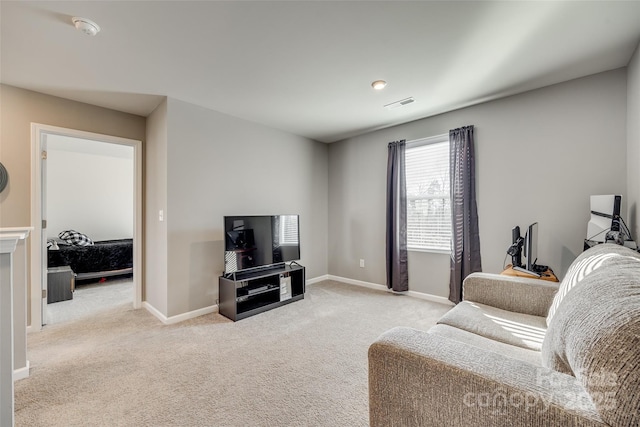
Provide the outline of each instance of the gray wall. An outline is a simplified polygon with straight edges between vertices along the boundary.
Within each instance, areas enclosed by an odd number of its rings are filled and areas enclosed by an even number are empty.
[[[145,141],[145,118],[99,107],[51,96],[6,85],[0,85],[0,98],[2,105],[0,112],[0,136],[2,144],[0,146],[0,160],[6,167],[10,176],[9,184],[0,196],[0,227],[25,226],[30,225],[31,189],[31,123],[37,123],[97,133]]]
[[[627,153],[628,217],[628,224],[636,241],[640,240],[640,45],[639,45],[628,66],[627,71]]]
[[[168,317],[210,306],[216,303],[218,296],[218,276],[223,272],[223,215],[300,214],[301,252],[301,263],[307,267],[307,279],[325,275],[328,271],[327,251],[328,231],[328,149],[327,145],[177,100],[168,98],[166,123],[167,135],[167,180],[165,216],[167,244],[166,312],[160,307],[155,307]],[[148,205],[148,221],[157,222],[157,209],[161,204],[160,200],[155,207]],[[147,154],[147,168],[153,168],[152,157]],[[150,269],[157,265],[153,259],[146,259]],[[147,181],[147,192],[152,191]]]
[[[385,284],[384,225],[387,142],[400,139],[412,140],[446,133],[451,129],[466,125],[475,125],[477,165],[477,192],[483,271],[500,273],[511,239],[511,228],[517,224],[524,228],[536,220],[539,224],[539,262],[550,265],[559,276],[563,276],[568,266],[582,249],[589,213],[589,195],[596,194],[626,193],[626,69],[618,69],[378,131],[330,144],[329,152],[329,274],[380,284]],[[410,256],[410,290],[441,296],[448,296],[448,255],[414,252]],[[358,260],[365,259],[365,268],[359,268]]]
[[[167,100],[165,99],[147,119],[147,141],[145,152],[145,209],[144,213],[145,217],[144,275],[145,281],[143,300],[154,307],[166,316],[167,307],[167,221],[159,221],[159,210],[166,212],[167,200]]]

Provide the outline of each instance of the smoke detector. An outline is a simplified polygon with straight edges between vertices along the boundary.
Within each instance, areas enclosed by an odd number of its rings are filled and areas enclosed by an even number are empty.
[[[76,28],[77,29],[90,36],[94,36],[100,31],[100,27],[94,22],[88,19],[79,17],[72,17],[72,21]]]

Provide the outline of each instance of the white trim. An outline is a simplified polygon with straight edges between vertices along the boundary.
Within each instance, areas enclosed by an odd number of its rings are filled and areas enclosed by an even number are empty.
[[[306,286],[308,286],[313,284],[318,283],[322,281],[329,280],[329,275],[323,275],[310,279],[306,280]]]
[[[135,187],[134,216],[134,244],[133,263],[134,267],[133,278],[134,286],[133,307],[137,309],[142,306],[142,230],[143,226],[142,213],[143,208],[142,191],[142,141],[125,138],[35,123],[31,123],[31,221],[34,231],[31,236],[31,263],[30,267],[31,275],[31,294],[30,307],[31,317],[29,321],[31,331],[40,331],[42,327],[42,286],[43,282],[42,271],[42,209],[41,202],[42,196],[40,156],[42,136],[46,134],[60,135],[122,145],[131,146],[134,150],[134,183]]]
[[[442,134],[440,135],[432,136],[430,137],[417,139],[406,142],[406,148],[413,148],[421,146],[426,145],[443,142],[449,142],[449,134]]]
[[[219,312],[219,308],[216,304],[196,310],[169,317],[167,317],[154,307],[145,300],[141,305],[164,324],[168,325],[177,323],[204,315]]]
[[[447,299],[447,298],[431,294],[414,291],[408,291],[407,294],[408,296],[429,301],[438,303],[450,306],[454,306],[455,304]]]
[[[330,281],[331,280],[338,281],[343,283],[355,285],[368,288],[373,289],[379,290],[387,292],[392,292],[386,286],[379,284],[368,282],[337,276],[332,275],[328,275]]]
[[[27,359],[26,364],[26,366],[22,368],[16,369],[14,369],[13,374],[13,380],[14,382],[19,380],[24,379],[29,377],[30,367],[30,363]]]
[[[379,290],[391,293],[396,293],[383,285],[357,280],[336,276],[332,275],[328,275],[329,280],[332,280],[348,284],[365,287],[372,289]],[[446,298],[440,296],[414,291],[409,291],[400,293],[411,297],[451,306],[455,305]]]

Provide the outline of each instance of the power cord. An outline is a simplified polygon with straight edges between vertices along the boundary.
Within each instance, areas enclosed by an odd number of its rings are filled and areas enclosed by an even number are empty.
[[[591,240],[596,237],[602,234],[603,233],[609,232],[612,229],[610,228],[603,230],[592,236],[586,239],[587,240]]]

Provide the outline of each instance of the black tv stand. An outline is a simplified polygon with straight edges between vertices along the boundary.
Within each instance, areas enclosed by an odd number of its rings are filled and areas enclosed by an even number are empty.
[[[278,263],[280,264],[275,264],[251,268],[239,271],[228,273],[223,275],[223,277],[236,281],[243,280],[248,277],[252,277],[267,272],[277,270],[279,271],[287,265],[284,263]]]
[[[304,298],[305,286],[305,268],[295,262],[296,266],[281,264],[271,268],[237,272],[219,277],[219,313],[234,321],[242,319]]]

